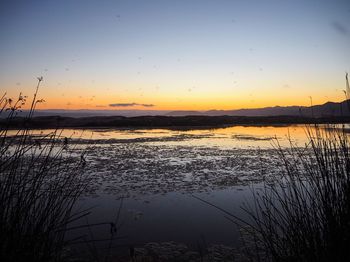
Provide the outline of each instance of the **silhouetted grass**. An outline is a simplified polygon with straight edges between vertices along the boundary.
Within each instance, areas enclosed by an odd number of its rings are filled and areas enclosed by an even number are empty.
[[[39,77],[37,86],[26,121],[14,134],[9,135],[8,126],[26,101],[26,97],[20,95],[16,101],[8,98],[4,95],[0,100],[0,114],[6,112],[6,125],[0,128],[0,261],[59,261],[63,259],[64,248],[68,244],[65,240],[66,229],[68,224],[85,215],[84,213],[77,213],[73,214],[72,209],[85,187],[87,182],[81,174],[85,164],[79,157],[75,158],[68,153],[68,140],[61,138],[57,130],[41,137],[33,137],[30,130],[27,126],[33,116],[37,104],[43,101],[36,99],[40,83],[43,79]]]
[[[349,139],[344,130],[334,129],[325,130],[316,126],[307,128],[309,143],[303,148],[294,147],[292,143],[289,149],[282,149],[277,143],[277,148],[283,169],[281,178],[273,184],[265,185],[262,192],[254,191],[254,200],[252,204],[246,204],[244,208],[253,222],[243,222],[245,235],[246,249],[252,261],[350,261],[350,150]]]

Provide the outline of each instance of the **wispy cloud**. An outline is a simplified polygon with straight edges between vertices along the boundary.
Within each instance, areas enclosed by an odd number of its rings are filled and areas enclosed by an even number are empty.
[[[342,24],[336,21],[333,21],[331,24],[333,28],[334,29],[339,33],[345,35],[347,35],[349,32],[349,30]]]
[[[153,107],[156,105],[152,104],[142,104],[136,103],[132,102],[134,103],[113,103],[108,105],[111,107],[131,107],[136,106],[149,107]]]
[[[140,104],[141,106],[146,107],[153,107],[156,105],[152,104]]]

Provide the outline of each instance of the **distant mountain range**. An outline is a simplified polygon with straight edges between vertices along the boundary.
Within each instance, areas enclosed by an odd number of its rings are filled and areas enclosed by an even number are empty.
[[[86,109],[78,110],[65,110],[61,109],[37,110],[34,115],[37,116],[51,116],[74,117],[112,116],[123,116],[127,117],[146,116],[260,116],[282,116],[321,117],[344,116],[350,116],[349,106],[350,108],[350,99],[339,103],[335,102],[330,102],[320,105],[315,105],[311,107],[297,106],[289,106],[283,107],[279,106],[249,109],[227,110],[190,111],[178,110],[180,111],[152,110],[90,110]],[[27,112],[25,110],[17,115],[21,116],[25,116]]]
[[[350,104],[350,100],[349,100],[338,103],[336,102],[328,102],[324,104],[307,107],[301,106],[289,106],[283,107],[279,106],[271,107],[257,108],[249,109],[227,110],[220,110],[198,111],[173,111],[166,114],[166,115],[171,116],[197,115],[218,116],[228,115],[229,116],[289,116],[318,117],[341,116],[349,116],[350,114],[349,108]]]

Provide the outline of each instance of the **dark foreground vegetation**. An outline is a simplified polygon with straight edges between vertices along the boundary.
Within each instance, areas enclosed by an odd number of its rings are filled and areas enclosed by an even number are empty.
[[[255,261],[350,261],[350,147],[348,135],[343,130],[312,128],[307,128],[309,143],[305,148],[297,148],[292,145],[288,150],[283,149],[277,145],[283,170],[281,179],[271,184],[266,184],[262,192],[254,192],[255,200],[253,204],[246,205],[245,209],[252,219],[252,223],[243,222],[244,228],[249,240],[247,251],[250,257]]]
[[[8,137],[8,127],[16,113],[25,102],[26,98],[20,95],[16,102],[3,96],[0,100],[0,114],[7,110],[8,114],[3,125],[0,130],[0,261],[62,261],[64,257],[64,250],[69,243],[65,238],[67,227],[70,223],[82,217],[85,213],[77,213],[73,214],[72,209],[78,198],[84,190],[87,181],[82,174],[84,163],[80,158],[73,157],[67,154],[67,144],[59,138],[59,132],[55,131],[45,136],[45,139],[39,139],[33,142],[30,130],[24,125],[19,128],[15,136]],[[32,102],[29,114],[23,121],[30,121],[36,105],[40,100],[35,99],[42,78],[39,78],[38,86]]]
[[[228,116],[146,116],[134,117],[112,116],[83,117],[78,118],[55,116],[44,116],[42,117],[34,117],[29,120],[23,117],[13,117],[9,123],[6,119],[0,119],[0,126],[4,127],[17,128],[24,126],[31,128],[171,128],[175,129],[180,128],[196,128],[219,127],[239,125],[278,125],[301,124],[350,123],[350,117],[321,117],[317,118],[292,116],[270,116],[260,117]]]

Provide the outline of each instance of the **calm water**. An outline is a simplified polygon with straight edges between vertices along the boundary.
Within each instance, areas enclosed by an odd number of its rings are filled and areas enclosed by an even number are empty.
[[[91,223],[116,222],[121,225],[117,235],[124,238],[113,241],[113,252],[126,252],[130,245],[139,246],[151,242],[164,242],[173,241],[195,247],[199,241],[230,246],[239,246],[239,232],[235,224],[225,218],[223,213],[193,197],[194,195],[223,208],[244,219],[248,216],[240,209],[243,202],[251,202],[251,188],[259,189],[264,180],[273,178],[280,170],[277,153],[274,149],[277,140],[281,147],[287,147],[292,143],[298,146],[304,146],[307,141],[305,126],[253,127],[236,127],[195,130],[166,130],[162,129],[144,130],[63,130],[61,137],[70,137],[70,151],[78,154],[86,149],[87,171],[93,178],[90,187],[79,203],[79,209],[92,208],[87,221]],[[85,234],[87,239],[110,239],[110,225],[91,227],[91,232],[77,230],[69,234],[68,239]],[[97,243],[100,250],[108,247],[110,241],[102,241]],[[38,131],[34,134],[40,135],[51,131]],[[121,211],[117,220],[119,207]]]
[[[200,241],[231,246],[239,246],[239,232],[235,224],[225,218],[223,213],[193,197],[197,196],[223,208],[246,220],[247,216],[241,209],[242,202],[251,202],[251,187],[259,188],[264,178],[273,176],[279,170],[276,164],[278,160],[274,147],[277,139],[282,147],[289,146],[290,142],[303,147],[307,140],[304,126],[256,127],[236,127],[196,130],[166,130],[162,129],[144,130],[65,130],[62,136],[73,137],[73,144],[88,146],[87,155],[89,171],[95,177],[94,182],[86,196],[79,203],[81,209],[93,207],[92,212],[88,218],[88,223],[115,222],[120,206],[121,211],[118,221],[121,225],[118,235],[126,238],[113,241],[113,246],[117,253],[125,251],[129,245],[138,246],[151,242],[164,242],[173,241],[194,246]],[[105,239],[110,238],[110,226],[94,226],[86,238]],[[102,249],[109,245],[109,241],[97,245]],[[87,234],[83,229],[71,235]]]

